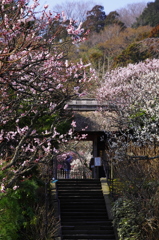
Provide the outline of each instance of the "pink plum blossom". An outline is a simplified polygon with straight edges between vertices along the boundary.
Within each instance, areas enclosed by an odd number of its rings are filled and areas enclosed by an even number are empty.
[[[5,189],[3,184],[1,188],[3,192],[8,186],[13,188],[17,179],[17,174],[24,176],[26,171],[41,161],[45,162],[49,161],[52,155],[58,155],[57,143],[67,143],[68,139],[73,137],[73,130],[70,129],[67,133],[59,133],[57,129],[59,125],[64,119],[60,112],[65,110],[70,99],[81,96],[84,91],[85,83],[95,78],[95,74],[93,70],[88,68],[89,64],[68,62],[63,51],[63,42],[57,47],[58,34],[60,34],[60,29],[65,27],[69,34],[70,40],[72,39],[72,43],[83,41],[81,33],[83,33],[82,24],[77,27],[74,26],[75,21],[71,19],[69,24],[66,28],[64,21],[67,19],[65,13],[59,13],[55,14],[49,10],[46,4],[40,13],[37,9],[40,1],[34,0],[30,6],[26,0],[17,2],[16,8],[12,7],[13,0],[3,0],[1,3],[1,21],[0,30],[1,34],[0,41],[0,91],[1,95],[0,106],[0,123],[1,127],[0,134],[0,143],[2,147],[1,157],[4,163],[3,168],[7,173],[12,172],[7,176],[12,176],[14,172],[14,177],[6,178],[5,183]],[[51,24],[59,22],[58,27],[55,34],[45,34],[50,28]],[[77,126],[73,120],[71,127]],[[67,121],[67,113],[65,119]]]

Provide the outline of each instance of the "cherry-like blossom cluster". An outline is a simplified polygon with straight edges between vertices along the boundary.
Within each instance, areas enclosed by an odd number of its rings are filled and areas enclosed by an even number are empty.
[[[29,5],[27,0],[21,0],[17,2],[10,0],[4,0],[0,2],[1,17],[0,32],[0,106],[0,141],[1,161],[3,170],[6,177],[1,188],[3,193],[7,187],[13,187],[16,191],[17,187],[16,181],[21,174],[25,175],[26,172],[39,162],[44,162],[59,151],[56,149],[57,143],[66,142],[68,138],[73,137],[73,130],[69,129],[67,133],[60,133],[57,129],[61,122],[65,120],[64,112],[67,108],[67,101],[72,98],[81,96],[84,92],[84,84],[96,76],[90,66],[82,63],[73,63],[65,60],[62,44],[56,42],[56,34],[50,35],[49,39],[45,40],[45,33],[47,28],[55,21],[59,21],[59,30],[61,24],[63,28],[66,17],[64,13],[55,15],[45,6],[41,13],[35,11],[39,4],[38,0],[34,0],[32,5]],[[71,20],[67,29],[68,33],[72,38],[72,42],[81,40],[80,36],[83,31],[81,24],[76,29],[73,25]],[[75,122],[72,122],[72,127],[75,127]],[[9,170],[12,174],[7,174]]]

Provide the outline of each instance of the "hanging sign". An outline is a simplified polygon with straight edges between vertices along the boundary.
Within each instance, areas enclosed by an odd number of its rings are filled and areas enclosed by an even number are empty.
[[[95,166],[101,166],[101,157],[95,157]]]

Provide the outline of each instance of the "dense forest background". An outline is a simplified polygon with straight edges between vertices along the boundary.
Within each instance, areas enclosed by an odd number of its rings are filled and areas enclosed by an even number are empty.
[[[76,2],[67,2],[63,5],[58,5],[53,8],[57,11],[64,10],[70,19],[75,16],[74,9],[76,9],[79,20],[83,22],[82,27],[86,30],[90,31],[89,37],[87,37],[87,41],[77,46],[69,52],[69,56],[75,60],[78,58],[82,58],[84,62],[91,61],[93,67],[97,70],[100,75],[102,75],[107,71],[119,66],[125,66],[129,63],[136,63],[144,60],[147,58],[158,58],[158,41],[159,7],[159,1],[151,2],[146,5],[144,2],[129,4],[124,8],[110,12],[107,16],[104,10],[104,7],[100,5],[96,5],[89,9],[93,3],[88,2],[81,6],[80,2]]]

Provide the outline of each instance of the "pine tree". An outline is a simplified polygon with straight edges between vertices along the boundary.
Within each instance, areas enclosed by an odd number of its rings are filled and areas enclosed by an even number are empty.
[[[149,25],[153,27],[157,26],[159,23],[159,0],[154,1],[156,2],[151,2],[147,4],[147,6],[137,20],[133,25],[133,27],[136,27],[134,28],[141,26]]]

